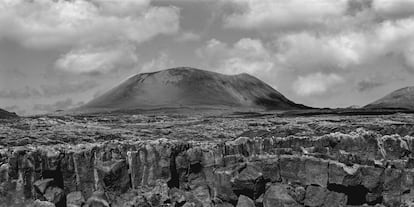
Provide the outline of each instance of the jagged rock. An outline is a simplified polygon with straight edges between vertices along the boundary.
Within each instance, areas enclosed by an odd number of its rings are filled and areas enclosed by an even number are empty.
[[[176,206],[183,205],[186,201],[186,199],[185,192],[181,190],[176,188],[172,188],[171,190],[170,188],[168,195],[169,193],[169,198],[171,199],[171,203]]]
[[[228,202],[233,201],[237,201],[238,197],[237,196],[233,191],[232,187],[231,180],[234,175],[235,168],[234,170],[231,166],[226,168],[219,168],[214,170],[211,180],[207,180],[207,182],[211,183],[211,186],[213,189],[215,197],[223,201],[227,201]]]
[[[145,190],[148,192],[144,193],[144,197],[145,196],[147,201],[153,206],[159,206],[164,203],[169,199],[169,189],[166,183],[159,180],[158,180],[155,185],[155,186],[150,188],[150,190]]]
[[[152,207],[150,203],[147,200],[145,196],[141,195],[137,196],[133,199],[134,200],[128,202],[126,205],[127,206],[136,207],[134,206],[141,207]]]
[[[306,189],[305,188],[301,186],[298,186],[292,189],[288,192],[292,197],[293,199],[299,203],[303,203],[303,201],[305,198],[306,193]]]
[[[346,205],[347,203],[347,199],[348,199],[346,195],[342,193],[339,193],[330,191],[326,197],[325,198],[325,202],[323,206],[328,207],[341,207]]]
[[[381,194],[368,192],[366,196],[365,197],[365,201],[366,199],[367,203],[372,203],[382,198],[380,197],[382,196]]]
[[[54,181],[54,179],[50,178],[46,179],[43,179],[35,181],[33,184],[35,188],[39,193],[43,195],[46,191],[46,189],[50,186],[51,186]]]
[[[405,189],[402,188],[403,174],[402,170],[390,168],[386,168],[384,171],[383,190],[388,193],[391,194],[401,194]]]
[[[89,198],[95,189],[94,165],[95,161],[94,151],[89,147],[89,148],[84,149],[77,151],[73,153],[73,160],[76,179],[76,189],[80,190],[85,198]]]
[[[266,207],[273,207],[277,206],[284,207],[300,207],[301,205],[296,202],[291,196],[289,193],[289,189],[288,191],[289,186],[284,184],[272,184],[269,189],[267,189],[264,195],[263,200],[263,206]]]
[[[98,161],[98,165],[96,167],[98,174],[98,176],[100,180],[103,184],[104,189],[117,192],[122,193],[126,192],[130,186],[130,179],[128,171],[128,166],[125,160],[113,160],[115,161],[99,162]]]
[[[92,195],[86,202],[86,207],[110,207],[110,202],[109,204],[108,199],[104,192],[100,191],[94,191]]]
[[[191,190],[191,191],[193,195],[195,200],[197,200],[196,204],[197,203],[201,203],[202,205],[202,207],[212,207],[212,199],[210,193],[210,191],[207,185],[199,185],[201,186],[197,186],[196,188]]]
[[[60,188],[58,187],[54,187],[54,186],[52,187],[48,187],[45,192],[43,196],[50,202],[56,204],[60,203],[65,202],[65,195],[64,191]]]
[[[259,161],[254,162],[254,164],[261,168],[263,176],[264,179],[269,181],[272,182],[279,182],[281,181],[279,165],[279,159],[276,157],[268,157],[270,158],[265,158]]]
[[[6,182],[9,178],[9,166],[10,168],[9,164],[5,163],[5,164],[0,165],[0,184]]]
[[[52,203],[48,201],[45,201],[35,200],[31,206],[32,207],[55,207],[55,204]]]
[[[347,198],[345,194],[334,192],[332,192],[324,188],[317,186],[308,186],[306,189],[306,196],[304,202],[305,206],[314,207],[324,206],[325,207],[340,207],[345,206],[347,202]]]
[[[237,207],[255,207],[255,205],[254,201],[249,198],[249,197],[242,195],[240,195],[237,203]]]
[[[265,186],[265,181],[262,174],[260,169],[257,167],[253,165],[249,164],[247,164],[236,176],[231,179],[232,187],[234,192],[245,195],[253,199],[257,199],[263,192],[264,194]]]
[[[326,186],[328,182],[328,162],[321,159],[314,158],[310,157],[286,156],[282,156],[279,158],[281,169],[281,177],[286,181],[298,183],[302,183],[308,185],[314,184],[322,186]]]
[[[381,168],[379,168],[371,166],[364,166],[360,168],[361,178],[361,184],[366,188],[370,190],[372,190],[378,187],[379,186],[382,179],[382,175],[384,170]]]
[[[69,205],[82,206],[85,202],[85,198],[83,197],[82,192],[78,191],[74,191],[76,192],[72,192],[68,194],[67,195],[66,197],[67,205]]]
[[[259,206],[263,206],[263,199],[264,195],[263,193],[260,197],[255,200],[255,203]]]
[[[358,173],[359,166],[355,165],[351,166],[348,166],[342,163],[336,162],[330,162],[329,165],[329,173],[328,179],[329,183],[339,184],[347,186],[348,185],[357,185],[361,183],[360,177]]]
[[[304,202],[304,203],[306,206],[315,207],[321,206],[323,205],[328,194],[328,190],[327,189],[316,186],[308,186],[306,189],[306,196]]]
[[[263,194],[266,184],[286,185],[281,196],[291,201],[293,206],[307,202],[313,206],[317,206],[307,194],[322,192],[325,205],[337,206],[345,203],[346,197],[344,193],[352,198],[349,192],[355,189],[363,190],[362,201],[373,203],[381,202],[391,206],[410,201],[410,193],[414,191],[414,171],[410,166],[410,160],[402,155],[403,149],[414,150],[414,139],[407,137],[400,138],[392,136],[381,136],[360,131],[347,137],[343,134],[337,133],[315,138],[302,137],[249,138],[243,137],[232,141],[215,143],[207,142],[181,142],[161,139],[157,140],[87,144],[70,147],[63,145],[43,147],[34,146],[0,149],[0,201],[10,206],[24,204],[38,198],[43,198],[46,191],[50,188],[49,195],[55,195],[52,189],[59,187],[67,193],[75,192],[88,199],[94,190],[107,191],[109,199],[103,199],[109,204],[122,206],[119,197],[122,192],[128,193],[132,190],[139,191],[148,205],[165,205],[169,202],[181,205],[192,205],[207,206],[232,203],[237,203],[240,195],[248,196],[259,205],[273,202],[268,193]],[[179,195],[168,194],[169,188],[179,189]],[[401,147],[393,155],[389,146]],[[380,151],[384,151],[386,156],[379,156],[387,159],[377,160]],[[356,152],[362,149],[368,150],[360,155]],[[304,193],[316,186],[320,189]],[[352,144],[375,145],[375,152],[373,146],[361,146]],[[384,146],[378,147],[380,137]],[[137,195],[128,197],[134,200]],[[284,199],[274,198],[279,201]]]

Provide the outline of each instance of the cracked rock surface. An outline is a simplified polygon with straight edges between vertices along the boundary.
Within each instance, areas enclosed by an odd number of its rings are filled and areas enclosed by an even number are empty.
[[[192,113],[188,114],[143,114],[139,115],[113,114],[62,116],[25,117],[17,119],[0,121],[0,206],[68,206],[72,207],[95,206],[149,206],[198,206],[203,207],[258,206],[262,207],[281,206],[330,206],[412,206],[414,202],[414,115],[402,114],[375,116],[331,116],[283,117],[276,113],[237,113],[221,115]]]

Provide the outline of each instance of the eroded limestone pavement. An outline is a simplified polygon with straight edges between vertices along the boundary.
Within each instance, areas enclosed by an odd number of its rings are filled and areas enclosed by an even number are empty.
[[[390,135],[380,135],[360,128],[348,134],[333,133],[315,137],[263,138],[254,138],[240,137],[235,140],[218,143],[204,142],[179,141],[163,139],[140,141],[107,141],[103,143],[91,144],[13,147],[4,149],[0,152],[0,206],[68,206],[72,207],[89,206],[137,206],[141,207],[162,206],[245,207],[262,206],[266,207],[281,206],[324,206],[328,207],[343,206],[413,206],[414,198],[414,159],[410,158],[414,148],[414,138],[410,136]]]

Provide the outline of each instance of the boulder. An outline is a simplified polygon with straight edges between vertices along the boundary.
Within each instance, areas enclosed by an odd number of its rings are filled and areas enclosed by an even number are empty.
[[[270,158],[265,158],[259,161],[256,161],[255,164],[260,167],[262,171],[263,177],[266,181],[275,182],[279,182],[281,181],[279,165],[279,159],[276,157],[268,157]]]
[[[308,186],[306,189],[306,194],[304,202],[305,206],[314,207],[341,207],[346,205],[347,201],[347,196],[344,194],[330,191],[322,187],[316,186]]]
[[[305,198],[306,193],[306,189],[305,188],[301,186],[298,186],[294,188],[292,186],[292,188],[289,192],[289,193],[292,197],[295,200],[299,203],[303,203],[303,201]]]
[[[255,205],[254,201],[249,198],[249,197],[242,195],[240,195],[238,199],[237,206],[238,207],[255,207]]]
[[[249,164],[247,164],[236,176],[231,179],[232,188],[235,193],[238,194],[242,194],[247,196],[253,199],[257,199],[263,192],[264,194],[265,186],[265,181],[263,177],[263,175],[260,169],[256,166]]]
[[[302,206],[293,199],[288,190],[289,186],[285,184],[281,184],[277,183],[279,184],[274,184],[269,187],[266,191],[263,198],[263,206],[266,207],[299,207]]]
[[[110,203],[109,203],[107,198],[104,192],[100,191],[97,191],[93,192],[91,197],[86,201],[86,203],[85,207],[110,207]]]
[[[193,195],[195,200],[196,199],[199,203],[202,203],[202,206],[205,207],[211,207],[212,205],[211,197],[209,189],[207,185],[200,185],[193,189],[191,191]]]
[[[69,205],[82,206],[85,202],[85,200],[82,194],[82,192],[78,191],[73,192],[69,193],[66,197],[67,205]]]
[[[49,178],[47,179],[43,179],[35,181],[33,184],[35,188],[39,193],[43,195],[45,193],[47,188],[53,184],[54,180],[55,179]]]
[[[65,195],[64,191],[60,188],[58,187],[54,187],[54,186],[52,187],[48,187],[45,192],[43,196],[50,202],[56,204],[64,203],[65,201]]]
[[[48,201],[45,201],[35,200],[32,205],[29,206],[32,207],[55,207],[55,204],[52,203]]]
[[[306,196],[304,202],[305,205],[311,207],[316,207],[321,206],[323,205],[328,194],[328,190],[324,188],[316,186],[308,186],[306,189]]]

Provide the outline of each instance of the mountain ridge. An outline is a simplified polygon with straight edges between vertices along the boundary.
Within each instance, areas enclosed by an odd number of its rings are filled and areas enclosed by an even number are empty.
[[[0,108],[0,119],[6,119],[13,118],[17,118],[18,116],[16,113],[7,111],[3,109]]]
[[[299,104],[297,104],[290,100],[267,84],[255,77],[245,73],[234,75],[226,75],[210,71],[187,67],[179,67],[147,73],[142,73],[132,76],[107,92],[84,105],[78,108],[81,110],[114,110],[137,109],[145,109],[169,107],[200,107],[206,106],[213,107],[233,107],[250,108],[273,109],[285,110],[294,109],[304,109],[309,107]]]
[[[389,108],[406,109],[410,109],[410,110],[414,109],[414,86],[408,86],[410,87],[406,87],[398,89],[373,102],[363,107],[366,108]]]

